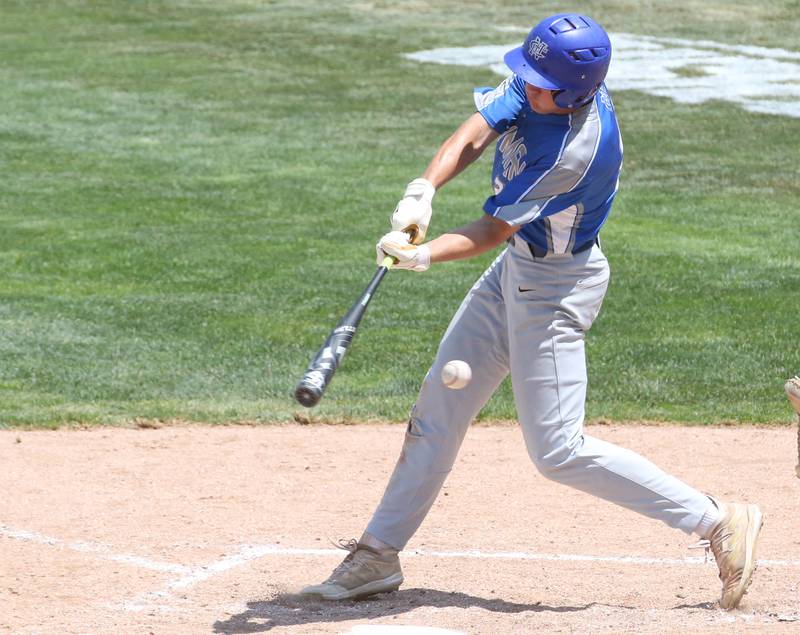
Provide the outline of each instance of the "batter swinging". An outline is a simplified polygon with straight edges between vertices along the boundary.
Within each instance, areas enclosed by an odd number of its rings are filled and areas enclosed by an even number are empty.
[[[547,17],[530,32],[523,45],[504,57],[513,73],[496,88],[475,91],[476,111],[439,149],[422,177],[411,182],[392,216],[392,230],[377,243],[378,263],[387,253],[398,260],[396,268],[423,271],[432,263],[474,256],[507,241],[508,245],[470,290],[447,329],[411,414],[403,450],[384,495],[361,539],[343,545],[351,552],[325,582],[302,590],[327,599],[343,599],[394,590],[403,582],[398,556],[427,514],[452,466],[468,426],[510,371],[519,420],[529,455],[544,476],[707,539],[718,564],[722,584],[721,607],[737,607],[756,567],[756,544],[763,517],[756,505],[727,504],[711,499],[632,452],[583,434],[584,406],[587,385],[584,338],[598,313],[609,281],[609,267],[597,237],[611,210],[624,154],[612,101],[603,82],[611,59],[611,44],[605,31],[590,18],[570,13]],[[483,218],[424,243],[434,192],[480,156],[497,139],[492,179],[494,194],[485,201]],[[466,361],[472,367],[472,381],[461,391],[449,390],[441,381],[442,366],[454,358]],[[409,243],[407,229],[416,229],[415,244]]]

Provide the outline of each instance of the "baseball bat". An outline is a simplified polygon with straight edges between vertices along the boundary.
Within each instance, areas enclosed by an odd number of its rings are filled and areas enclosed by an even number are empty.
[[[313,358],[302,378],[295,388],[294,396],[298,403],[310,409],[319,402],[350,346],[371,299],[386,274],[394,262],[392,256],[387,256],[378,267],[367,287],[334,329],[330,333],[322,346]]]

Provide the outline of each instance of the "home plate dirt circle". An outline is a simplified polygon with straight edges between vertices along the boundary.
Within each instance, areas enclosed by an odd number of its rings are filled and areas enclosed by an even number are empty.
[[[464,632],[434,627],[411,625],[404,626],[400,625],[357,625],[345,633],[345,635],[466,635]]]

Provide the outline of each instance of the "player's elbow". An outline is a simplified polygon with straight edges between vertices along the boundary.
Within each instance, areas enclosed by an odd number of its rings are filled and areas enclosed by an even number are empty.
[[[486,228],[486,234],[490,237],[487,241],[491,242],[493,247],[498,245],[507,240],[520,229],[520,226],[510,225],[505,221],[488,215],[484,215],[482,221]]]

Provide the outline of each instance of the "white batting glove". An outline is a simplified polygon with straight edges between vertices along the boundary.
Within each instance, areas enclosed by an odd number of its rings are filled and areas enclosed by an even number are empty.
[[[436,190],[432,183],[424,178],[417,178],[409,183],[402,198],[398,203],[391,217],[392,231],[405,231],[411,233],[414,237],[412,243],[421,244],[424,240],[431,219],[432,211],[431,202]]]
[[[430,249],[425,245],[416,246],[410,243],[408,235],[400,231],[393,231],[384,235],[376,245],[377,264],[381,265],[386,256],[391,256],[397,260],[393,268],[410,270],[420,272],[427,270],[430,265]]]

